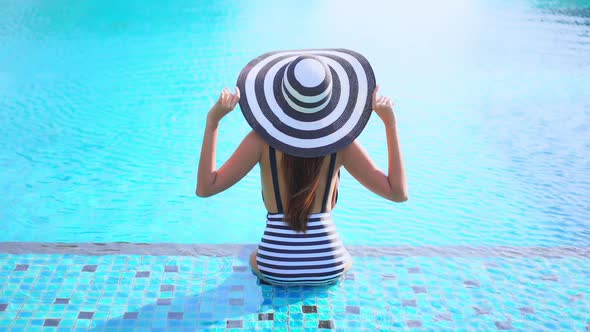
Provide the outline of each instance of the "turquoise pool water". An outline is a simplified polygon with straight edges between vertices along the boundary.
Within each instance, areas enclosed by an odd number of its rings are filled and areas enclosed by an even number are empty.
[[[0,151],[0,194],[4,198],[0,212],[5,231],[0,233],[0,241],[247,243],[258,242],[264,223],[257,168],[238,185],[207,201],[194,196],[196,167],[206,113],[222,87],[233,86],[241,68],[253,57],[273,49],[345,47],[364,53],[373,65],[382,91],[395,99],[411,199],[401,206],[377,198],[344,173],[335,219],[346,243],[354,245],[481,245],[572,246],[589,244],[590,150],[590,23],[587,3],[544,1],[488,1],[420,2],[405,4],[321,2],[315,5],[292,2],[200,2],[176,0],[166,3],[138,1],[30,2],[3,0],[0,13],[0,124],[4,138]],[[249,129],[238,109],[220,124],[218,163],[225,161]],[[384,133],[375,116],[359,138],[379,165],[386,168]]]
[[[0,331],[294,331],[453,331],[589,331],[590,323],[590,89],[590,4],[586,1],[526,1],[474,0],[393,2],[379,1],[220,1],[0,0],[0,176]],[[263,232],[264,220],[257,169],[229,191],[205,200],[194,196],[197,160],[207,111],[222,87],[233,85],[240,70],[251,58],[273,49],[347,47],[363,53],[372,63],[383,92],[394,97],[410,187],[410,201],[396,205],[376,197],[343,172],[336,222],[355,265],[340,283],[330,287],[275,287],[259,285],[248,269],[248,256]],[[218,163],[224,161],[250,129],[237,110],[220,124]],[[381,168],[386,166],[383,128],[375,116],[359,138]]]

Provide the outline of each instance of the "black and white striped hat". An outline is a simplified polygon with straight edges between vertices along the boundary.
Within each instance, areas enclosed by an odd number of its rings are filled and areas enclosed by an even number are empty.
[[[361,55],[348,49],[314,49],[271,52],[262,55],[253,60],[243,69],[238,78],[237,85],[241,92],[240,107],[244,116],[251,127],[273,147],[288,154],[300,157],[316,157],[331,154],[350,144],[363,130],[372,112],[371,99],[376,84],[373,71],[367,60]]]

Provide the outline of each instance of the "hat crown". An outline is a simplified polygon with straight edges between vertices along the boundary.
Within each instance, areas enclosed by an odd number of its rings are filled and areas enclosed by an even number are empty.
[[[312,88],[317,86],[321,84],[325,79],[327,75],[327,71],[324,64],[319,59],[312,57],[301,57],[302,59],[295,64],[294,69],[294,76],[297,81],[303,86],[308,88]]]
[[[283,80],[283,95],[285,99],[293,109],[302,113],[315,113],[322,110],[327,104],[330,98],[332,91],[332,76],[329,68],[326,63],[317,57],[308,55],[301,55],[292,60],[285,70]]]

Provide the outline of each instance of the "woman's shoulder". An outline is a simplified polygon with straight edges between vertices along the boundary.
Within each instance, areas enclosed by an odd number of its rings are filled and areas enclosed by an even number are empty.
[[[256,151],[256,153],[260,155],[264,155],[267,145],[266,141],[259,134],[253,130],[251,130],[244,138],[241,145],[244,145],[248,147],[248,150],[252,151]]]
[[[342,161],[344,162],[344,160],[352,158],[349,156],[353,155],[360,150],[364,149],[363,148],[360,142],[356,139],[354,141],[339,151],[339,155],[340,155]]]
[[[260,147],[261,147],[267,144],[266,143],[264,140],[256,131],[252,130],[245,136],[244,141],[250,144],[255,144]]]

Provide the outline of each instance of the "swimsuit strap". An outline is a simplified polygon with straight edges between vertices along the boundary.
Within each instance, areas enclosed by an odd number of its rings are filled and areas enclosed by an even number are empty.
[[[283,208],[280,194],[279,185],[279,181],[277,171],[276,152],[274,148],[269,145],[269,152],[271,171],[276,202],[278,213],[283,213]]]
[[[336,204],[338,200],[338,187],[336,187],[334,193],[335,197],[334,198],[334,204]],[[337,175],[338,179],[338,183],[339,183],[341,175],[340,177],[340,171],[339,169]]]
[[[324,195],[323,200],[322,208],[322,212],[326,212],[327,211],[328,199],[330,192],[332,181],[333,174],[335,169],[336,155],[336,153],[333,153],[330,157],[330,161],[327,180],[326,181],[326,186]]]

